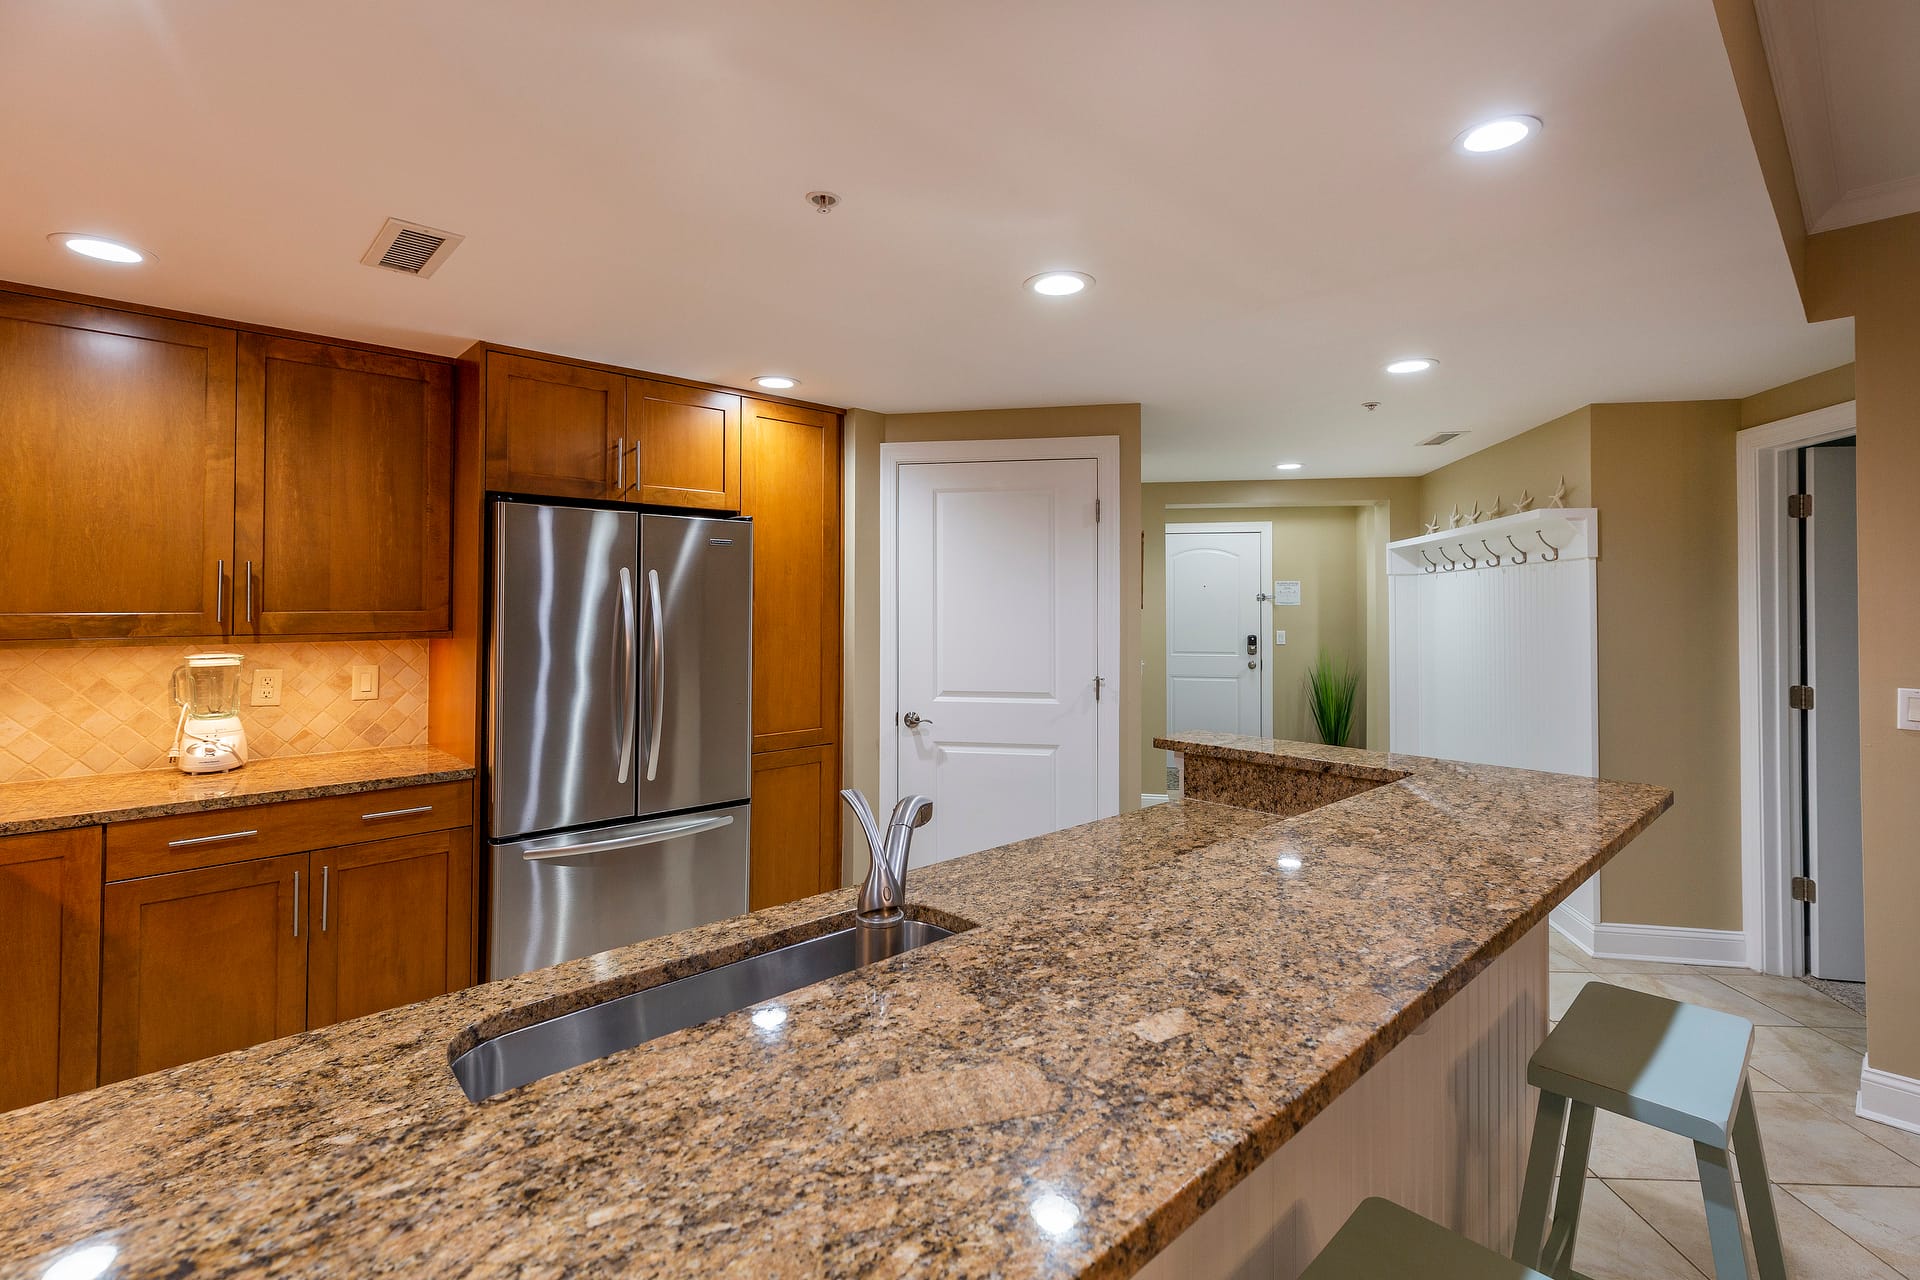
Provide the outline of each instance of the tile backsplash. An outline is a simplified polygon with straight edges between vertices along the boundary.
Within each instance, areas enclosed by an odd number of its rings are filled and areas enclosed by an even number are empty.
[[[241,714],[252,758],[314,754],[379,746],[424,745],[427,740],[427,643],[421,639],[384,641],[193,644],[178,642],[133,646],[0,649],[0,783],[165,768],[179,713],[169,693],[171,674],[188,653],[220,649],[244,654]],[[279,706],[250,706],[253,671],[262,668],[282,670],[283,687]],[[367,701],[351,701],[351,674],[354,665],[379,666],[379,696]]]

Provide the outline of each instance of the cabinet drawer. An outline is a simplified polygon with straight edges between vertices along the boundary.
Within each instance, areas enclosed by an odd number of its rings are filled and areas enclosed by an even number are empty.
[[[353,843],[468,826],[472,819],[472,783],[458,782],[398,788],[165,817],[107,826],[105,845],[105,878],[115,881]]]

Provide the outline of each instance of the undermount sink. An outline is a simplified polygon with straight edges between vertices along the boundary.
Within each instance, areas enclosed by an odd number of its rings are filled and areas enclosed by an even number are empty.
[[[856,926],[799,942],[553,1018],[486,1040],[453,1060],[452,1071],[471,1101],[479,1102],[528,1083],[890,957],[952,935],[954,931],[922,921],[909,919],[887,926]]]

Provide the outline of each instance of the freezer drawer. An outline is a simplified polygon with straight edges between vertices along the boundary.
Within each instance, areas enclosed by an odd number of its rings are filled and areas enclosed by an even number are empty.
[[[493,845],[488,978],[498,979],[740,914],[748,908],[749,805]]]

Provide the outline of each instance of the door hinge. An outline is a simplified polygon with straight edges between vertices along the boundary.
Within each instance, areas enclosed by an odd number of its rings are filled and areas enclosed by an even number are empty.
[[[1816,883],[1812,878],[1801,876],[1796,876],[1791,879],[1790,890],[1790,896],[1793,901],[1811,904],[1815,903],[1817,899]]]
[[[1093,680],[1095,693],[1096,702],[1100,701],[1104,680],[1104,676],[1096,675]]]
[[[1095,506],[1095,514],[1096,524],[1102,521],[1102,499],[1096,497]]]
[[[1789,687],[1788,696],[1789,708],[1795,710],[1812,710],[1815,704],[1814,687],[1805,685],[1795,685]]]
[[[1795,493],[1787,496],[1787,514],[1789,518],[1798,519],[1810,518],[1813,513],[1813,495],[1809,493]]]

